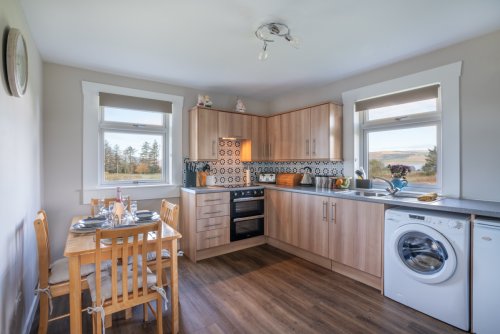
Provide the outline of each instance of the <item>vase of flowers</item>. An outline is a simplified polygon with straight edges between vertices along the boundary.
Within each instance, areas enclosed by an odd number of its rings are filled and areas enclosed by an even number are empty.
[[[391,182],[393,183],[394,187],[401,189],[406,186],[407,186],[408,182],[406,178],[407,175],[410,171],[410,167],[406,165],[399,164],[397,165],[388,165],[387,168],[389,168],[390,172],[391,172],[392,178]]]

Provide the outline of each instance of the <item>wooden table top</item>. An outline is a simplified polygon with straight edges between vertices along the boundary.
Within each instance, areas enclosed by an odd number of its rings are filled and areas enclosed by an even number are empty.
[[[74,233],[68,230],[68,234],[64,252],[64,256],[68,257],[82,254],[87,253],[94,253],[96,248],[95,239],[95,233],[84,234],[80,234]],[[165,223],[163,223],[162,234],[162,240],[166,241],[169,240],[174,240],[182,238],[181,234]],[[83,218],[85,218],[88,216],[74,216],[69,227],[76,223]],[[147,236],[152,240],[156,237]]]

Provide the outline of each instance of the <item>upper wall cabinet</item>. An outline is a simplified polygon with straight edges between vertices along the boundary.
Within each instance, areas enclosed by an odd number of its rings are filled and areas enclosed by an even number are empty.
[[[219,138],[250,139],[252,130],[252,116],[248,115],[244,115],[236,113],[224,112],[218,112],[218,132]]]
[[[267,148],[268,146],[267,155],[267,159],[272,161],[275,160],[283,160],[282,151],[282,135],[281,128],[282,130],[281,123],[281,115],[277,115],[279,116],[274,116],[267,118]]]
[[[267,121],[266,117],[256,116],[251,116],[251,133],[250,138],[246,140],[242,140],[241,161],[247,162],[250,161],[264,161],[269,160],[268,151],[269,153],[267,138]]]
[[[282,160],[342,160],[342,110],[341,106],[330,103],[287,113],[280,115],[281,119],[281,130]]]
[[[218,160],[218,112],[208,109],[196,107],[190,111],[190,144],[190,160],[198,161]]]

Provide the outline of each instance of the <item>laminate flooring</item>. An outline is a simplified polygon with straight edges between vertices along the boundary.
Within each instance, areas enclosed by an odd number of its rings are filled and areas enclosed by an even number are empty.
[[[267,245],[245,250],[201,261],[195,264],[182,257],[179,262],[180,333],[345,333],[415,333],[424,334],[466,333],[460,330],[384,297],[377,290]],[[112,328],[107,329],[105,333],[154,333],[155,321],[144,324],[142,320],[142,307],[135,307],[132,319],[125,320],[120,313],[114,315]],[[49,333],[69,333],[69,319],[49,323]],[[62,312],[68,306],[66,297],[55,299],[55,312]],[[90,316],[84,313],[84,332],[91,333]],[[170,333],[168,310],[164,317],[165,332]],[[35,319],[31,332],[36,333],[38,319]],[[89,303],[88,292],[84,297],[84,303]]]

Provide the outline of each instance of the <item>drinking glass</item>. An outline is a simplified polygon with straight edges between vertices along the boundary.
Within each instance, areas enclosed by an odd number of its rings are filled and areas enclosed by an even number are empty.
[[[128,203],[129,197],[124,195],[122,195],[121,200],[124,207],[127,212],[128,207]]]
[[[137,201],[131,201],[130,204],[130,209],[132,216],[135,220],[136,217],[137,207]]]
[[[105,215],[106,211],[105,213],[105,208],[104,199],[99,199],[98,202],[97,209],[98,215]]]

